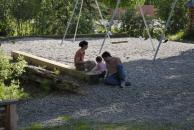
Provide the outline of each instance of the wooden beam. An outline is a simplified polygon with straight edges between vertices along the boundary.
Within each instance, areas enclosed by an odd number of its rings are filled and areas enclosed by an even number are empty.
[[[6,105],[5,109],[6,107],[5,114],[6,112],[5,117],[5,129],[7,130],[11,130],[10,123],[10,105]]]
[[[5,112],[6,108],[4,107],[7,107],[3,105],[1,106],[0,104],[0,130],[5,128],[5,120],[6,110]]]
[[[20,56],[22,56],[28,64],[33,65],[38,67],[42,67],[46,69],[54,71],[55,70],[59,70],[60,72],[61,73],[71,76],[79,80],[86,81],[88,81],[89,77],[84,73],[80,71],[78,71],[71,67],[67,65],[65,65],[61,63],[54,61],[44,58],[40,57],[34,55],[19,51],[12,51],[11,54],[14,60],[18,58]]]
[[[16,109],[16,105],[18,101],[16,100],[6,100],[4,101],[0,101],[0,130],[16,130],[17,128],[17,123],[18,117]]]
[[[17,128],[18,115],[16,109],[16,104],[10,104],[9,108],[10,110],[10,120],[9,118],[10,124],[10,130],[16,130]]]

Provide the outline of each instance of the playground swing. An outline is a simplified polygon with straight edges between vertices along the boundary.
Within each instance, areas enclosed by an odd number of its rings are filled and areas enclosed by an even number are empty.
[[[153,62],[155,62],[157,55],[159,51],[160,47],[163,42],[164,39],[165,41],[165,31],[166,33],[168,26],[169,28],[170,21],[172,17],[176,4],[178,1],[179,0],[174,0],[171,6],[171,10],[168,17],[167,21],[165,25],[165,27],[162,34],[161,34],[158,46],[156,51],[154,55]]]
[[[146,31],[149,37],[150,41],[152,45],[153,50],[155,50],[154,44],[152,38],[151,33],[150,35],[150,30],[146,20],[145,17],[144,13],[139,1],[138,0],[138,4],[141,15],[143,19],[144,24],[146,28]]]
[[[128,40],[115,41],[111,41],[110,34],[112,33],[109,31],[111,28],[111,27],[113,24],[114,19],[118,10],[118,8],[120,4],[121,0],[117,0],[117,3],[111,18],[109,23],[108,26],[108,27],[104,24],[101,22],[101,23],[104,27],[106,32],[105,36],[99,51],[99,54],[101,54],[101,52],[105,43],[106,39],[108,38],[110,42],[110,43],[114,44],[123,43],[128,43]],[[77,10],[79,0],[75,0],[75,5],[71,16],[68,22],[67,23],[67,27],[64,34],[63,38],[61,42],[61,46],[62,45],[65,39],[71,23],[74,15],[75,13],[76,8]],[[140,5],[140,2],[138,1],[140,11],[146,28],[146,31],[152,44],[153,51],[154,50],[155,50],[151,35],[150,34],[149,28],[146,21],[143,10],[142,9]],[[79,24],[79,22],[81,15],[83,4],[84,0],[81,0],[80,10],[79,11],[78,18],[75,31],[73,39],[73,42],[75,42],[76,37]],[[97,7],[101,20],[104,21],[99,5],[97,0],[95,0],[95,3]]]
[[[168,41],[165,38],[165,33],[169,25],[174,9],[178,0],[174,0],[174,2],[172,4],[171,11],[170,13],[167,21],[163,32],[160,37],[159,44],[156,50],[153,61],[155,61],[156,58],[160,48],[162,42],[163,43]],[[103,47],[107,38],[108,37],[110,41],[110,33],[109,31],[112,25],[113,25],[113,21],[115,17],[117,11],[120,4],[121,0],[117,0],[117,3],[114,11],[108,26],[108,28],[102,23],[101,23],[104,27],[106,31],[106,34],[103,41],[99,51],[99,53],[100,55],[103,48]],[[146,28],[146,31],[149,37],[150,41],[152,45],[153,50],[155,50],[154,44],[152,40],[152,39],[147,22],[145,18],[144,13],[140,5],[140,3],[138,0],[138,4],[142,18],[143,18],[144,24]],[[67,29],[66,27],[65,33],[62,40],[61,45],[62,45],[65,38],[66,38],[67,32],[69,28],[73,17],[75,13],[75,10],[77,7],[79,0],[76,0],[75,6],[74,7],[73,12],[67,24]],[[77,34],[77,31],[79,23],[79,21],[81,14],[82,9],[84,0],[81,0],[81,5],[79,13],[78,20],[76,26],[76,28],[73,40],[74,42]],[[97,0],[95,0],[95,2],[97,6],[100,16],[102,21],[104,21],[99,5]],[[114,44],[119,43],[126,42],[128,41],[119,41],[115,42],[111,42]]]
[[[75,0],[75,4],[72,15],[71,16],[67,24],[67,27],[64,34],[63,38],[61,42],[61,46],[62,45],[65,39],[71,23],[74,15],[75,13],[75,11],[78,6],[78,4],[79,0]],[[84,0],[81,0],[80,10],[79,11],[78,18],[75,31],[73,39],[73,42],[75,42],[78,28],[81,15],[83,4]],[[104,21],[104,19],[102,15],[102,12],[101,11],[97,0],[95,0],[95,3],[97,7],[101,20],[102,21]],[[104,25],[101,21],[100,23],[104,26],[106,33],[106,34],[110,40],[110,36],[107,28],[106,25]]]
[[[145,17],[144,13],[140,4],[140,1],[138,0],[138,5],[142,18],[144,22],[144,24],[146,28],[146,32],[149,37],[150,41],[152,45],[153,50],[155,51],[155,49],[153,41],[151,36],[149,27],[145,18]],[[114,11],[110,21],[109,24],[108,28],[110,31],[112,24],[113,26],[113,21],[116,14],[121,1],[122,0],[117,0],[117,3]],[[123,40],[121,41],[111,41],[112,44],[124,43],[128,43],[128,41],[127,40]],[[100,49],[99,53],[100,55],[102,50],[107,37],[107,36],[106,34]]]
[[[146,28],[146,30],[148,37],[149,38],[151,43],[152,43],[153,50],[155,51],[155,49],[154,44],[152,39],[153,39],[150,33],[150,30],[146,20],[145,17],[142,7],[141,8],[140,4],[138,0],[139,8],[140,12],[143,19],[144,24]],[[168,39],[165,38],[165,35],[164,38],[162,41],[162,43],[164,43],[168,42]],[[147,39],[146,37],[145,40]]]

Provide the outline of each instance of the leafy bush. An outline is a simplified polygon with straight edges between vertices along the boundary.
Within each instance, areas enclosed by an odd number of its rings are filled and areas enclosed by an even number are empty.
[[[0,19],[0,36],[6,36],[13,33],[13,30],[10,24],[9,25],[10,21],[6,19]]]
[[[123,17],[122,20],[121,30],[124,32],[126,32],[132,37],[138,37],[142,36],[143,37],[148,38],[148,37],[145,25],[141,15],[137,13],[137,11],[132,9],[130,10],[128,10]],[[146,20],[147,23],[150,31],[151,36],[158,39],[162,33],[164,28],[164,22],[162,20],[158,19],[154,19],[154,18],[149,16],[145,16]]]
[[[190,32],[189,31],[185,32],[185,36],[184,34],[183,39],[192,40],[194,40],[194,36],[193,38],[194,34],[194,30]]]
[[[128,10],[125,14],[122,19],[123,23],[122,24],[122,31],[126,32],[130,35],[128,36],[135,37],[143,36],[143,34],[145,27],[144,29],[144,24],[141,16],[136,14],[134,10]]]
[[[147,20],[151,36],[152,36],[152,38],[160,39],[160,37],[164,30],[164,22],[158,19],[154,19],[150,17],[147,17]],[[146,30],[144,30],[144,36],[147,37],[148,37]]]
[[[22,88],[20,88],[19,83],[19,81],[15,82],[16,81],[12,81],[12,82],[9,86],[4,84],[5,83],[0,82],[0,101],[2,100],[6,100],[17,99],[26,98],[27,96],[26,92],[25,94]]]
[[[183,38],[185,35],[185,31],[179,31],[181,32],[177,32],[177,33],[173,35],[169,35],[168,37],[170,40],[177,41],[183,40]]]
[[[19,79],[22,74],[24,71],[24,67],[26,66],[26,62],[21,58],[18,58],[17,62],[11,63],[8,57],[3,53],[2,49],[0,49],[0,100],[4,100],[17,99],[23,98],[27,96],[26,92],[25,94],[23,90],[23,89],[20,88],[19,83],[20,85]]]
[[[170,25],[167,32],[171,33],[169,34],[174,34],[186,28],[188,22],[187,11],[188,11],[186,7],[184,6],[187,1],[188,3],[188,0],[178,0],[178,1],[174,10],[174,12],[171,20]],[[156,6],[157,10],[157,14],[160,19],[164,21],[167,21],[171,8],[171,6],[173,2],[173,0],[160,0]]]

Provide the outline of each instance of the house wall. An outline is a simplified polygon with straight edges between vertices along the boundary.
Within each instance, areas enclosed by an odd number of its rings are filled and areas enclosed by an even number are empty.
[[[154,16],[155,14],[155,10],[153,5],[144,5],[143,7],[142,5],[142,10],[143,10],[145,15]]]
[[[155,9],[153,5],[144,5],[142,6],[142,10],[143,10],[145,15],[154,16],[155,14]],[[115,18],[117,19],[121,19],[122,15],[126,12],[126,9],[120,8],[119,8],[117,13],[116,14]],[[111,10],[110,15],[113,15],[111,14],[115,11],[113,10]],[[138,7],[137,12],[141,13],[140,12],[139,9]]]

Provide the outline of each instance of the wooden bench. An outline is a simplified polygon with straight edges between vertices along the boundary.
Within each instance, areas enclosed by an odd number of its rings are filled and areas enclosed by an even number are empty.
[[[65,65],[61,63],[54,61],[44,58],[40,57],[34,55],[19,51],[12,51],[11,54],[13,58],[13,59],[17,59],[20,56],[24,57],[25,60],[28,64],[33,65],[38,67],[42,67],[49,70],[59,70],[60,72],[73,77],[79,80],[86,81],[90,80],[89,79],[89,76],[84,73],[80,71],[78,71],[71,67],[67,65]]]
[[[16,130],[17,124],[17,120],[18,118],[16,110],[16,103],[19,102],[15,100],[13,101],[0,101],[0,130]]]

